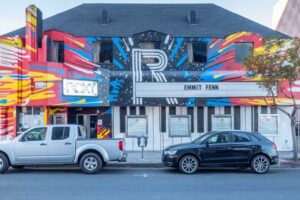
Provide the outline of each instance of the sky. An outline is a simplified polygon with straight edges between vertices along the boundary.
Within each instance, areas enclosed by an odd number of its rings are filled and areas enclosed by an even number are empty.
[[[1,9],[0,14],[0,35],[14,30],[19,28],[25,25],[25,9],[28,5],[33,4],[40,8],[43,13],[43,17],[44,19],[66,10],[74,7],[83,3],[214,3],[224,8],[234,12],[250,19],[266,26],[271,27],[272,25],[272,17],[273,7],[278,0],[122,0],[105,0],[99,1],[76,0],[0,0]]]

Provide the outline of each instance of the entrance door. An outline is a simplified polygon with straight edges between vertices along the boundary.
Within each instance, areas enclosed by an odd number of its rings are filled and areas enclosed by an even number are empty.
[[[97,115],[93,114],[77,114],[76,120],[77,118],[77,124],[83,125],[86,129],[87,133],[87,137],[90,138],[97,138]]]

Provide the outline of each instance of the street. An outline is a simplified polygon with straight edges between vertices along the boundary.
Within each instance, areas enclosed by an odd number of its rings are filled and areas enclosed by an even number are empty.
[[[77,169],[40,169],[29,168],[21,170],[11,170],[6,174],[0,175],[0,200],[36,200],[59,199],[69,200],[86,199],[90,200],[95,199],[115,200],[120,199],[124,200],[141,199],[170,199],[174,200],[185,199],[224,199],[233,200],[260,199],[264,200],[271,199],[279,199],[298,200],[300,195],[300,169],[271,169],[268,174],[260,175],[254,174],[249,171],[241,171],[233,169],[227,170],[213,170],[201,169],[198,174],[190,175],[184,175],[173,169],[137,168],[106,168],[100,173],[96,175],[87,175],[82,173]]]

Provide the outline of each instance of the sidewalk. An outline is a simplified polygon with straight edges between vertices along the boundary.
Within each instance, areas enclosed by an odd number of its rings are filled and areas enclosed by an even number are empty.
[[[127,162],[123,163],[119,163],[115,162],[114,163],[110,163],[109,166],[118,167],[142,167],[149,168],[153,167],[154,168],[159,168],[164,166],[161,162],[161,158],[162,152],[160,151],[147,151],[143,153],[145,154],[143,159],[142,156],[141,152],[128,152]],[[293,157],[292,152],[288,152],[284,151],[286,152],[279,152],[279,164],[273,166],[271,167],[280,168],[300,168],[300,160],[296,161],[293,161],[292,158]],[[300,158],[300,152],[298,157]]]

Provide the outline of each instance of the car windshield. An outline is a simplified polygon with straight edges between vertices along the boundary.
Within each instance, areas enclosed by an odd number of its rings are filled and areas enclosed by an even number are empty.
[[[198,144],[202,143],[213,134],[218,132],[214,131],[210,131],[212,132],[208,132],[202,135],[193,141],[192,143],[200,143]]]

